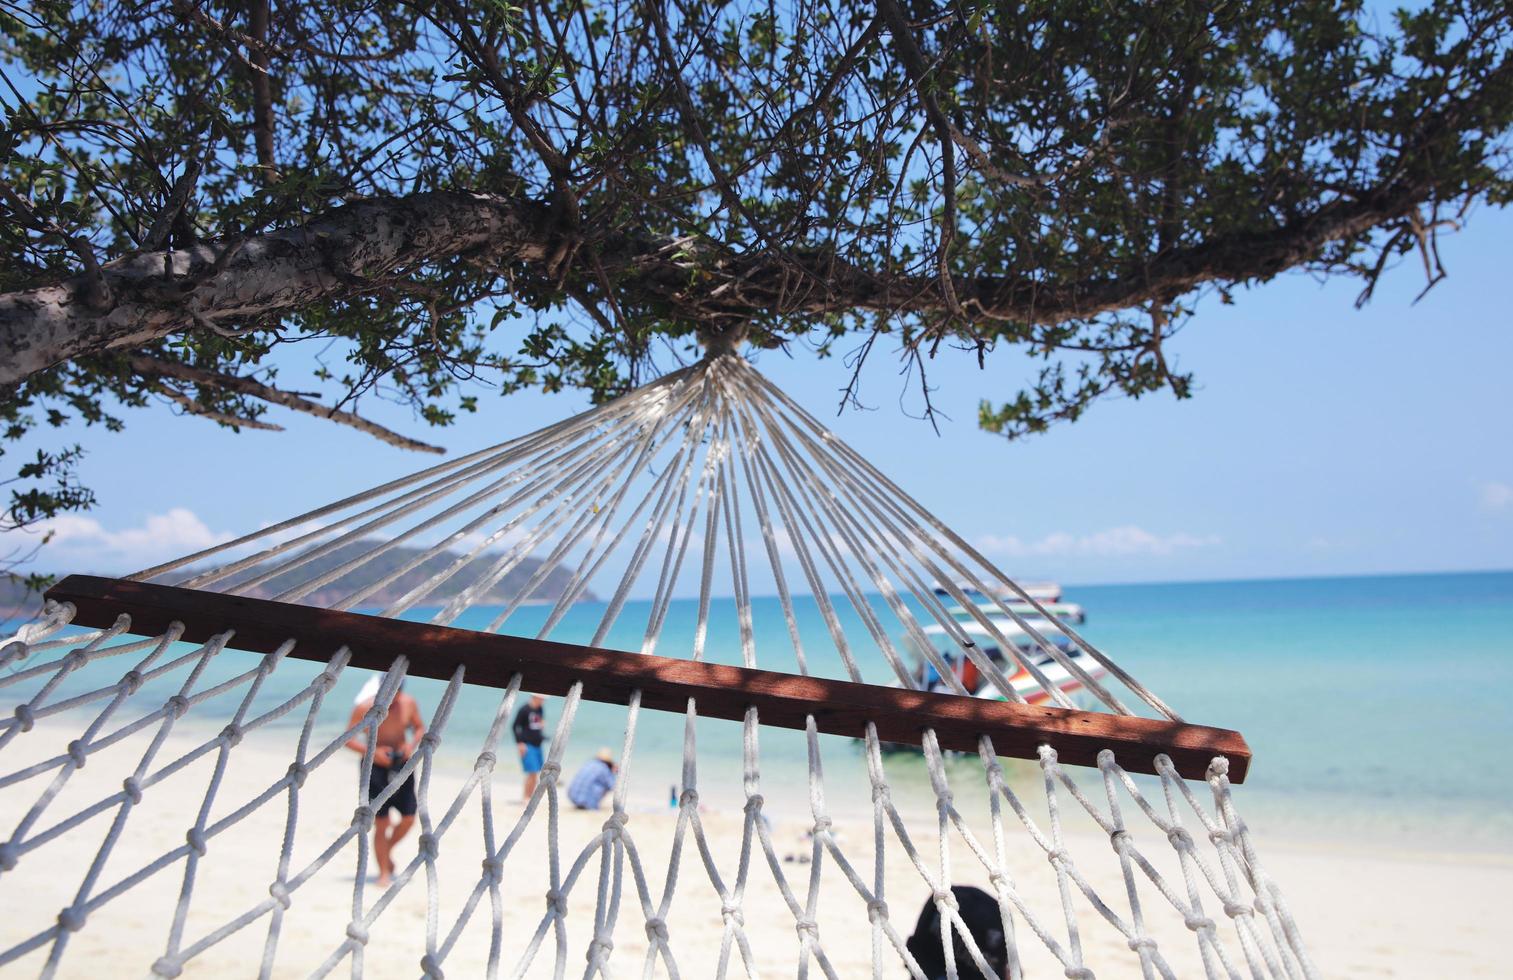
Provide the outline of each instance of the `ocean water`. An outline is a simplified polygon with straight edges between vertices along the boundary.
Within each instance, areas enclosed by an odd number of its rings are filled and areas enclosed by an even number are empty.
[[[1513,741],[1513,572],[1076,587],[1065,592],[1089,611],[1083,633],[1190,721],[1240,730],[1256,754],[1248,781],[1236,791],[1243,814],[1264,840],[1272,837],[1403,849],[1513,852],[1513,782],[1504,778],[1502,754]],[[633,806],[665,806],[682,781],[683,716],[647,711],[639,718],[630,772]],[[740,725],[702,718],[697,724],[698,785],[706,804],[737,805],[743,777]],[[806,807],[807,744],[801,733],[763,730],[760,753],[762,790],[779,812]],[[459,768],[469,765],[499,706],[499,692],[467,687],[445,729],[442,764]],[[848,739],[821,738],[827,802],[834,813],[867,808],[868,795],[863,755]],[[573,727],[565,769],[604,746],[618,749],[625,735],[626,708],[584,703]],[[796,671],[794,654],[776,598],[752,601],[758,666]],[[813,602],[799,605],[800,631],[808,666],[816,674],[842,677],[843,665]],[[296,693],[320,668],[291,660],[275,671],[256,698],[253,715]],[[693,644],[698,604],[680,599],[670,609],[657,652],[681,657]],[[707,658],[740,664],[733,603],[715,602]],[[932,802],[921,759],[899,755],[887,763],[896,798]],[[349,670],[329,697],[317,730],[330,738],[340,731],[365,672]],[[52,702],[113,681],[130,665],[119,660],[91,664],[69,676],[49,697]],[[649,603],[629,603],[605,646],[639,650]],[[600,620],[602,603],[576,605],[551,638],[586,643]],[[199,707],[180,723],[214,734],[234,710],[240,689]],[[209,667],[199,686],[204,689],[257,663],[251,655],[227,653]],[[865,680],[886,683],[892,675],[875,648],[854,651]],[[176,691],[184,670],[145,686],[134,700],[152,706]],[[508,622],[506,632],[531,636],[548,614],[544,607],[526,607]],[[0,687],[0,712],[37,693],[41,679]],[[429,715],[444,684],[416,678],[407,685]],[[966,758],[953,763],[952,779],[981,781],[981,766]],[[482,628],[495,611],[475,608],[455,625]],[[275,727],[290,739],[303,716],[295,712]],[[508,730],[499,753],[506,779],[512,779]],[[854,611],[842,611],[851,636],[866,636]],[[1037,775],[1028,763],[1010,772],[1029,788]],[[551,699],[547,725],[558,722],[561,701]],[[408,618],[429,619],[430,610],[414,610]]]

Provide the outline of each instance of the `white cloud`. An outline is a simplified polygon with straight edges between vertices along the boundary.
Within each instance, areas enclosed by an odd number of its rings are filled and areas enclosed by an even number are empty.
[[[1065,532],[1054,532],[1034,541],[1028,541],[1012,535],[985,535],[977,539],[977,547],[985,552],[1012,557],[1054,557],[1083,556],[1100,557],[1165,556],[1180,551],[1215,546],[1222,542],[1217,535],[1198,535],[1182,532],[1165,535],[1156,534],[1134,525],[1125,525],[1096,532],[1078,535]]]
[[[64,515],[43,521],[24,532],[12,532],[5,539],[40,541],[44,535],[51,534],[43,559],[47,566],[62,571],[135,570],[221,543],[234,537],[230,533],[213,531],[191,510],[177,506],[161,514],[149,515],[142,525],[111,530],[94,518],[76,515]]]
[[[1513,508],[1513,484],[1495,481],[1489,481],[1481,484],[1479,488],[1479,502],[1483,510],[1495,512]]]

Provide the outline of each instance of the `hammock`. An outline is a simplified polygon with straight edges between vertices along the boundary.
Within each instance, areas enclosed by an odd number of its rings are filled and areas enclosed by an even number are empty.
[[[248,975],[566,976],[976,976],[1315,977],[1316,971],[1231,795],[1250,758],[1238,734],[1191,724],[1027,593],[731,351],[721,351],[598,408],[121,580],[70,576],[51,591],[43,613],[0,649],[0,689],[15,706],[0,733],[0,890],[8,912],[0,933],[0,967],[65,976],[71,950],[126,921],[136,937],[118,963],[160,978],[235,970]],[[616,711],[623,738],[607,820],[590,828],[562,806],[564,773],[596,747],[574,742],[576,719]],[[427,733],[388,789],[370,796],[374,732],[406,676],[445,681]],[[500,741],[527,691],[561,697],[538,786],[524,805],[501,801]],[[674,819],[638,819],[637,736],[667,710],[684,716]],[[402,778],[418,783],[416,853],[381,891],[370,882],[370,828]],[[711,725],[739,731],[739,747],[702,774],[739,782],[727,806],[702,805],[698,741]],[[996,904],[1006,975],[963,917],[955,885],[978,883]],[[73,799],[68,784],[98,753],[128,753],[119,791]],[[213,922],[197,911],[217,862],[238,870],[244,911]],[[131,819],[152,803],[157,785],[205,770],[196,809]],[[254,746],[294,743],[288,766],[261,784],[226,776]],[[459,700],[497,688],[487,732],[467,745]],[[758,746],[795,738],[803,780],[777,781]],[[374,705],[348,726],[346,700],[328,693],[381,675]],[[302,899],[339,866],[351,870],[350,906]],[[300,807],[319,788],[339,785],[353,816]],[[909,937],[922,902],[939,917],[933,948]],[[162,849],[153,860],[111,860],[133,834]],[[314,960],[288,937],[330,921]],[[350,739],[367,740],[354,793],[344,750]],[[436,790],[463,751],[471,761],[448,799]],[[806,832],[799,854],[785,853],[784,820]],[[139,912],[152,888],[167,896],[163,912]],[[710,826],[724,820],[739,849],[722,846]],[[963,683],[965,663],[983,680],[977,697]],[[262,846],[226,843],[251,826]],[[239,475],[276,485],[291,473]],[[885,756],[899,742],[923,756]],[[697,592],[691,612],[673,596]]]

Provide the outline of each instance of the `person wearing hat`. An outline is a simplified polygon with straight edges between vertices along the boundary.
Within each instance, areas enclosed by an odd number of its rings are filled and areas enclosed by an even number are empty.
[[[568,799],[577,808],[583,810],[598,809],[605,795],[612,791],[615,785],[615,771],[614,756],[608,748],[601,748],[595,757],[589,760],[577,771],[567,790]]]
[[[400,771],[419,745],[426,728],[416,700],[404,691],[401,682],[374,734],[372,763],[368,784],[368,799],[376,799],[390,788],[390,784],[398,781]],[[391,882],[394,869],[392,850],[411,829],[416,819],[417,801],[413,770],[389,795],[375,814],[374,829],[374,852],[379,872],[378,885],[385,886]],[[349,727],[359,726],[379,695],[382,677],[371,677],[355,697]],[[351,750],[366,755],[369,748],[366,733],[360,731],[345,744]]]

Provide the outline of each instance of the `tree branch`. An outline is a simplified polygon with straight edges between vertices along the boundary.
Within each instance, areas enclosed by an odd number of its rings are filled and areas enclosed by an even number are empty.
[[[442,454],[444,449],[402,435],[352,413],[322,405],[295,394],[278,389],[249,377],[223,374],[142,354],[134,354],[126,358],[134,373],[151,378],[169,378],[244,395],[302,412],[362,431],[386,443],[405,449]],[[233,424],[263,427],[267,425],[240,419]]]
[[[253,96],[253,128],[256,151],[261,178],[264,183],[274,183],[278,178],[274,154],[274,127],[272,83],[268,71],[270,61],[266,46],[269,24],[269,0],[253,0],[250,13],[250,35],[257,44],[249,49],[250,79]]]
[[[474,256],[500,270],[514,264],[555,280],[547,266],[558,238],[547,208],[533,201],[461,192],[435,192],[342,205],[303,226],[166,253],[138,253],[100,267],[115,304],[103,311],[87,303],[91,280],[84,276],[36,289],[0,294],[0,386],[13,385],[63,360],[91,353],[137,347],[204,320],[234,319],[285,313],[364,292],[429,262]],[[855,312],[950,314],[953,309],[932,278],[876,271],[846,261],[825,250],[796,248],[775,253],[735,256],[682,241],[607,233],[583,246],[617,286],[620,306],[669,308],[681,317],[719,322],[785,315]],[[1433,193],[1426,177],[1337,200],[1267,231],[1229,235],[1133,261],[1103,277],[1057,284],[1029,276],[956,278],[952,289],[964,310],[991,319],[1048,324],[1128,309],[1209,283],[1263,280],[1315,257],[1327,243],[1357,237],[1408,214]],[[174,277],[164,282],[164,264],[171,265]]]
[[[184,412],[211,420],[227,426],[238,428],[242,427],[267,431],[285,431],[283,426],[254,419],[222,412],[212,409],[187,395],[164,384],[148,382],[152,390],[180,407]]]
[[[953,284],[949,263],[950,250],[956,235],[956,195],[957,177],[955,159],[956,132],[928,87],[928,70],[907,18],[895,0],[878,0],[877,7],[895,41],[895,47],[930,123],[936,131],[941,153],[942,175],[940,237],[937,260],[941,293],[948,311],[954,315],[962,315],[960,301]]]
[[[265,234],[201,243],[187,249],[135,253],[99,267],[113,303],[102,309],[89,305],[94,278],[86,276],[35,289],[0,294],[0,386],[11,385],[64,360],[90,353],[137,347],[196,324],[196,317],[212,320],[288,313],[309,305],[359,293],[373,280],[397,275],[428,263],[483,252],[493,266],[544,260],[552,235],[543,230],[545,209],[531,202],[457,192],[439,192],[365,201],[336,208],[303,225]]]

